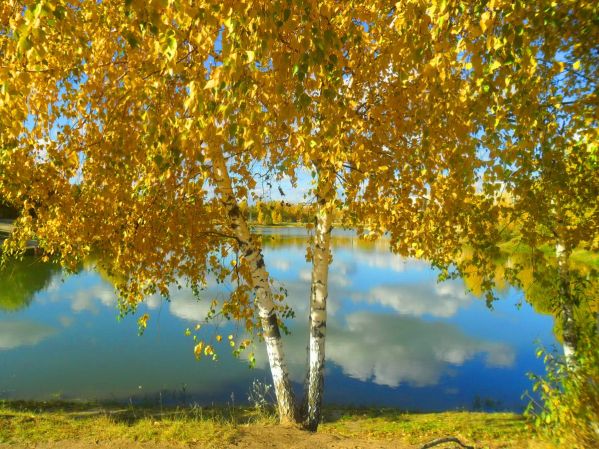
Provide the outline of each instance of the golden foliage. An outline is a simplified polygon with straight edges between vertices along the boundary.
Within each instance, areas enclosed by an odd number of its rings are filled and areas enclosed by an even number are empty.
[[[596,4],[588,1],[398,1],[341,2],[327,1],[140,0],[89,2],[7,0],[0,7],[0,198],[24,211],[6,248],[15,252],[34,235],[47,254],[71,268],[93,252],[109,275],[121,279],[118,286],[125,301],[134,306],[147,293],[167,294],[169,285],[182,278],[201,289],[211,270],[220,282],[228,278],[241,287],[226,304],[232,317],[248,321],[252,305],[246,287],[250,276],[242,258],[233,269],[227,261],[237,248],[227,215],[215,189],[210,155],[223,152],[240,202],[247,199],[257,182],[250,167],[257,162],[272,169],[276,180],[285,177],[296,183],[300,167],[318,173],[317,186],[329,185],[328,207],[370,239],[388,232],[394,252],[426,258],[445,268],[458,260],[466,241],[474,251],[469,263],[479,265],[498,254],[499,220],[519,220],[529,243],[546,239],[548,223],[574,247],[583,240],[597,246],[597,142],[596,111],[597,49]],[[480,280],[481,291],[492,285],[492,272]]]

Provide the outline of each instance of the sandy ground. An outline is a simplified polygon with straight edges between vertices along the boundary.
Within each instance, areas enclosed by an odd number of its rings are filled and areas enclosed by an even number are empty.
[[[203,444],[193,444],[139,443],[128,441],[109,441],[85,442],[69,440],[49,443],[40,443],[29,445],[0,444],[0,449],[221,449],[272,449],[276,448],[289,449],[420,449],[421,445],[411,445],[395,441],[367,440],[356,439],[326,434],[311,434],[293,429],[262,429],[258,431],[252,429],[244,430],[238,435],[233,442],[215,442],[209,445]],[[505,449],[549,449],[550,447],[540,443],[530,443],[523,446],[507,446],[501,445],[493,447]],[[459,444],[447,443],[434,447],[441,449],[459,449]],[[474,446],[479,449],[484,446]]]
[[[198,444],[190,445],[178,445],[159,443],[135,443],[128,441],[112,441],[93,443],[94,442],[65,441],[49,443],[40,443],[33,445],[6,445],[0,444],[0,449],[172,449],[186,448],[193,449],[223,448],[256,449],[280,448],[285,449],[375,449],[414,449],[418,447],[391,442],[354,440],[327,435],[307,435],[303,433],[297,434],[293,432],[280,432],[276,435],[253,435],[249,432],[232,443],[215,443],[211,445]],[[447,449],[455,446],[438,446]]]
[[[263,427],[255,429],[249,427],[241,429],[232,442],[215,442],[209,445],[199,444],[182,445],[159,443],[137,443],[129,441],[108,441],[86,442],[69,440],[49,443],[40,443],[29,445],[0,444],[0,449],[135,449],[159,449],[182,448],[196,449],[211,448],[262,449],[272,449],[276,448],[289,449],[326,449],[330,448],[339,449],[414,449],[418,446],[406,445],[390,441],[368,440],[361,440],[321,433],[310,433],[291,428],[287,428],[277,427]],[[438,446],[446,449],[453,446]]]

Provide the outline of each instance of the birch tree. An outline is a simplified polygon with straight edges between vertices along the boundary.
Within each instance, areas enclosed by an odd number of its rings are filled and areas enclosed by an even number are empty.
[[[574,278],[570,258],[572,251],[582,248],[595,251],[599,248],[599,210],[596,205],[599,194],[599,168],[597,156],[597,90],[599,45],[597,28],[592,19],[597,13],[597,6],[583,2],[565,2],[557,4],[541,2],[536,6],[538,13],[520,24],[525,27],[530,36],[523,35],[530,45],[531,77],[518,83],[527,90],[526,102],[521,102],[522,95],[515,88],[505,93],[512,104],[522,103],[496,119],[495,128],[503,131],[482,137],[490,155],[484,180],[485,195],[494,196],[500,190],[511,199],[506,202],[497,202],[502,223],[510,223],[518,228],[517,236],[520,244],[532,249],[531,258],[537,280],[553,278],[554,283],[546,289],[560,323],[566,358],[571,359],[577,345],[577,321],[588,321],[594,299],[592,294],[582,299],[580,281]],[[513,283],[518,284],[519,271],[517,265],[507,269]],[[554,248],[552,257],[546,257],[540,250],[545,244]],[[483,259],[489,255],[483,256],[484,248],[479,248],[478,255]],[[596,313],[591,319],[598,323]]]
[[[134,308],[146,295],[157,292],[167,296],[170,286],[184,281],[199,292],[210,275],[235,286],[229,299],[213,306],[221,315],[242,323],[249,334],[257,333],[266,343],[281,421],[301,421],[313,431],[320,420],[324,375],[328,268],[332,258],[330,238],[334,213],[368,239],[389,235],[391,250],[406,256],[422,257],[445,269],[460,260],[466,243],[480,259],[492,255],[500,234],[495,226],[501,212],[494,198],[507,163],[527,168],[535,150],[519,139],[515,158],[505,139],[535,122],[527,110],[537,111],[542,85],[537,80],[539,41],[546,12],[535,3],[504,1],[391,2],[279,1],[264,3],[237,1],[127,1],[79,2],[11,0],[0,5],[0,196],[23,211],[5,248],[17,253],[26,239],[36,237],[48,257],[71,269],[94,252],[107,272],[115,275],[124,308]],[[285,177],[296,183],[299,169],[313,172],[316,216],[314,240],[306,255],[312,264],[308,385],[304,409],[298,412],[284,357],[279,327],[286,310],[281,296],[274,292],[258,239],[251,232],[239,205],[250,202],[257,182],[254,165],[270,168],[274,184]],[[196,356],[213,354],[213,347],[198,341]],[[558,28],[565,22],[571,33],[577,22],[551,16]]]
[[[536,201],[523,192],[544,191],[547,195],[557,181],[561,195],[552,197],[575,213],[559,224],[560,233],[570,228],[571,248],[596,239],[596,121],[594,117],[597,41],[591,19],[594,5],[574,3],[558,5],[552,3],[496,2],[483,3],[441,2],[428,5],[421,2],[398,2],[392,10],[380,5],[362,9],[360,19],[365,41],[357,48],[342,41],[340,67],[345,84],[331,87],[330,71],[318,71],[318,60],[296,65],[301,76],[314,83],[303,91],[311,93],[309,105],[326,103],[326,112],[309,111],[300,123],[310,123],[311,145],[326,150],[332,162],[327,171],[315,163],[318,215],[314,247],[320,254],[311,254],[313,262],[307,420],[308,429],[316,426],[321,393],[326,319],[326,285],[324,271],[330,226],[322,226],[336,197],[320,180],[334,172],[341,192],[345,223],[371,238],[389,233],[391,249],[406,256],[423,257],[444,270],[456,265],[460,274],[474,268],[482,272],[482,288],[493,300],[494,272],[487,263],[497,258],[503,234],[497,224],[509,214],[498,199],[505,189],[519,198],[516,215],[527,217],[521,231],[525,240],[555,218],[547,201]],[[566,342],[575,338],[566,261],[566,248],[559,252],[559,278]],[[558,144],[570,148],[556,180],[543,176],[543,165],[557,163],[549,148]],[[343,35],[335,26],[342,21],[321,21],[318,28],[328,34],[326,50],[335,49],[334,37]],[[333,142],[326,139],[328,129],[335,129]],[[332,98],[322,99],[323,85]],[[512,267],[512,281],[517,281],[518,270]],[[329,108],[341,105],[333,114]],[[472,249],[465,258],[465,246]]]

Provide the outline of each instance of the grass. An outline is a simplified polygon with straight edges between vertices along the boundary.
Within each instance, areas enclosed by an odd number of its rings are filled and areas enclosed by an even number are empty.
[[[577,248],[572,251],[571,258],[575,263],[585,266],[589,268],[599,269],[599,252],[586,250],[581,248]],[[499,245],[502,252],[507,255],[512,254],[531,254],[531,249],[530,247],[519,242],[519,238],[514,238]],[[547,244],[540,246],[539,250],[547,257],[554,258],[555,256],[555,248]]]
[[[599,252],[596,252],[580,249],[574,250],[571,257],[576,262],[583,265],[599,270]]]
[[[437,413],[407,413],[391,409],[387,410],[370,410],[361,411],[346,411],[336,419],[324,423],[320,430],[326,432],[332,432],[349,437],[369,436],[379,439],[399,439],[412,444],[437,438],[441,435],[455,436],[463,441],[476,441],[478,445],[503,444],[515,447],[531,438],[531,431],[524,418],[520,415],[509,413],[490,413],[457,411]]]
[[[72,440],[94,443],[100,441],[127,441],[162,443],[181,445],[199,444],[203,447],[222,446],[235,443],[241,429],[276,429],[276,419],[273,413],[261,412],[254,409],[237,407],[209,408],[194,407],[182,409],[121,408],[89,403],[62,403],[0,402],[0,443],[23,444]],[[510,413],[449,412],[437,413],[407,413],[393,409],[326,409],[324,422],[319,429],[319,433],[333,435],[346,439],[391,440],[414,444],[443,436],[455,436],[464,441],[476,442],[477,447],[528,447],[528,442],[535,439],[522,416]]]
[[[274,417],[268,418],[252,410],[225,408],[213,408],[207,409],[198,407],[162,410],[146,408],[120,408],[88,403],[62,403],[0,402],[0,443],[34,443],[67,440],[75,440],[87,442],[118,440],[188,444],[198,443],[211,445],[217,442],[232,442],[236,433],[236,427],[241,423],[274,423]]]

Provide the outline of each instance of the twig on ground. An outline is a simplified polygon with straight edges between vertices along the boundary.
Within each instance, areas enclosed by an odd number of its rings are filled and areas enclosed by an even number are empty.
[[[454,437],[443,437],[445,438],[441,438],[433,440],[425,444],[420,448],[423,449],[428,449],[441,444],[451,442],[457,443],[465,449],[475,449],[473,448],[475,447],[466,445],[463,443],[458,439]]]

